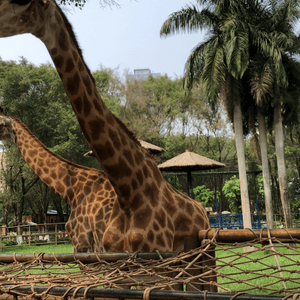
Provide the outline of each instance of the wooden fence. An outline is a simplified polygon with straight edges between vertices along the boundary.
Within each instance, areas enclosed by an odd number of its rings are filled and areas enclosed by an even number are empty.
[[[10,245],[25,244],[29,245],[36,244],[52,243],[57,244],[63,239],[67,240],[67,234],[65,230],[65,223],[45,223],[43,224],[35,224],[14,226],[10,226],[2,225],[0,228],[0,242],[2,246]]]
[[[44,254],[6,254],[0,255],[1,270],[0,279],[0,293],[7,298],[8,294],[12,296],[17,300],[19,296],[28,299],[36,299],[41,300],[51,296],[63,299],[82,297],[80,300],[102,298],[149,300],[201,300],[205,299],[210,300],[294,300],[299,299],[300,291],[300,229],[280,230],[204,230],[199,232],[198,236],[186,236],[183,252],[155,253],[94,253]]]

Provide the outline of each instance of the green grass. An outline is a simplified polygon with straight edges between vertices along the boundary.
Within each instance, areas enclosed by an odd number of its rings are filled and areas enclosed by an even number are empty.
[[[224,250],[217,249],[216,256],[218,257],[217,266],[225,266],[218,270],[218,284],[228,289],[220,289],[219,292],[229,291],[233,292],[246,290],[248,293],[255,294],[266,294],[275,293],[283,288],[282,282],[280,282],[281,276],[276,263],[273,253],[270,251],[259,251],[243,256],[243,248],[239,248],[235,249],[234,246],[232,249],[223,251]],[[275,247],[276,250],[282,254],[277,253],[277,258],[282,271],[282,277],[286,278],[286,288],[293,290],[300,290],[300,257],[299,246],[297,250],[291,250],[284,247]],[[228,265],[231,261],[232,266]]]
[[[234,292],[244,291],[253,294],[277,294],[283,287],[277,267],[276,261],[272,252],[267,250],[254,252],[250,254],[244,255],[243,248],[233,247],[219,247],[216,249],[217,267],[222,267],[217,270],[218,276],[218,283],[221,287],[218,292]],[[275,247],[278,252],[277,257],[282,270],[282,276],[288,278],[285,282],[287,289],[300,291],[300,244],[296,250],[289,249],[286,247]],[[57,245],[49,244],[51,245],[35,246],[21,245],[19,246],[2,248],[2,254],[19,253],[73,253],[73,248],[71,244],[63,244]],[[46,270],[52,273],[65,273],[57,267],[58,266],[53,266]],[[38,265],[30,273],[32,274],[45,273],[45,268],[43,272]],[[72,272],[79,272],[79,268],[75,265],[71,266]],[[260,245],[255,246],[260,247]]]
[[[70,244],[57,244],[59,245],[50,244],[48,245],[32,246],[26,245],[22,245],[6,247],[2,247],[2,251],[0,254],[10,254],[14,253],[18,254],[47,253],[73,253],[73,246]],[[66,271],[60,266],[54,264],[45,265],[41,266],[41,265],[32,266],[27,270],[27,274],[43,274],[47,273],[58,274],[66,274]],[[66,268],[70,274],[79,273],[80,270],[77,264],[67,264]],[[19,266],[15,266],[16,270],[12,269],[10,275],[18,273],[20,275],[26,275],[25,271],[20,273],[19,272]],[[0,267],[6,269],[8,267],[4,265]]]
[[[0,253],[0,254],[25,253],[53,253],[51,252],[58,253],[70,253],[74,252],[73,246],[70,244],[59,244],[57,245],[51,244],[47,245],[45,245],[35,246],[23,245],[6,247],[2,247]]]

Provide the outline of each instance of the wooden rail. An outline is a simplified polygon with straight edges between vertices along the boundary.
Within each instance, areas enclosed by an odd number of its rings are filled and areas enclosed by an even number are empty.
[[[107,253],[66,253],[46,254],[48,253],[37,254],[31,253],[33,254],[0,254],[0,263],[13,263],[15,260],[19,262],[24,262],[31,261],[35,258],[39,258],[44,260],[48,262],[59,261],[64,263],[68,263],[77,260],[83,263],[93,263],[103,260],[109,262],[113,262],[131,257],[134,253],[111,253],[105,252]],[[154,259],[160,260],[160,256],[155,252],[143,253],[136,253],[136,257],[145,259],[149,260]],[[176,256],[179,252],[163,252],[159,254],[164,258],[172,257]]]
[[[44,223],[42,224],[36,224],[24,225],[14,226],[8,227],[4,225],[0,227],[0,243],[4,239],[10,240],[14,240],[19,243],[22,241],[27,241],[29,246],[32,241],[40,241],[41,243],[45,242],[45,237],[51,238],[51,242],[57,244],[57,239],[68,236],[64,230],[58,230],[58,226],[63,227],[64,229],[65,223]],[[53,229],[52,231],[48,231],[47,228],[52,227]]]
[[[243,242],[254,240],[255,238],[259,238],[268,239],[268,230],[252,230],[248,229],[236,230],[217,230],[219,229],[214,230],[210,229],[211,230],[203,230],[199,231],[198,237],[201,242],[204,239],[211,239],[215,236],[216,242],[228,243]],[[300,240],[300,229],[272,229],[274,230],[269,230],[270,236],[277,239],[281,241],[287,241],[291,242],[292,239],[296,239]]]

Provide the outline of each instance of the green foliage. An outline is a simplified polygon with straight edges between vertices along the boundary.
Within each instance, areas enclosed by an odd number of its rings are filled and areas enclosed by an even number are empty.
[[[90,167],[100,168],[98,162],[92,158],[87,159],[82,155],[90,150],[67,97],[60,78],[56,70],[50,65],[43,65],[36,67],[23,58],[18,62],[0,60],[0,91],[1,105],[6,115],[18,118],[31,130],[34,135],[52,151],[70,161]],[[5,168],[2,168],[1,173],[5,188],[0,197],[1,212],[0,217],[5,224],[21,224],[23,215],[39,216],[38,222],[44,222],[45,213],[49,209],[55,209],[61,212],[61,218],[63,218],[62,212],[68,211],[64,202],[43,184],[26,164],[14,145],[10,140],[4,140],[2,148],[6,152],[5,161]],[[101,90],[101,94],[108,105],[115,113],[120,109],[119,99],[120,101],[121,82],[111,70],[98,70],[95,75],[97,84]]]
[[[120,118],[141,138],[164,148],[166,152],[156,158],[158,164],[182,153],[187,149],[226,164],[224,171],[237,169],[235,144],[231,128],[226,121],[222,104],[215,105],[214,110],[209,106],[205,95],[201,86],[194,87],[188,94],[182,87],[182,79],[172,80],[166,76],[159,78],[150,77],[144,81],[128,81],[126,87],[116,70],[101,68],[94,73],[97,88],[103,99],[111,111]],[[1,105],[5,110],[5,114],[19,118],[50,149],[68,160],[91,167],[98,167],[97,161],[93,158],[82,157],[89,149],[68,100],[56,70],[49,65],[34,66],[23,58],[18,62],[7,62],[0,60],[0,89]],[[27,166],[11,141],[5,140],[2,146],[6,153],[6,168],[1,170],[1,175],[5,183],[5,189],[0,195],[0,222],[7,224],[21,223],[22,215],[35,215],[38,211],[42,217],[47,209],[61,209],[61,212],[69,212],[66,204],[45,186],[39,182],[33,172]],[[300,164],[298,160],[300,137],[298,124],[286,123],[286,150],[290,193],[293,212],[298,212],[299,202],[299,176]],[[206,186],[196,193],[207,205],[214,206],[215,201],[213,192],[215,184],[213,177],[205,176],[193,177],[194,186]],[[278,195],[278,187],[276,175],[276,158],[274,146],[274,136],[269,134],[269,158],[273,183],[274,207],[279,213],[281,205]],[[237,191],[235,196],[228,197],[222,189],[226,176],[217,176],[217,190],[222,191],[218,196],[223,210],[233,210],[240,211]],[[179,190],[186,193],[186,174],[171,176],[165,175],[167,180]],[[249,169],[260,169],[260,163],[249,143],[246,142],[246,156]],[[261,177],[257,186],[260,191],[258,195],[259,211],[265,210]],[[254,184],[251,178],[248,184],[252,209],[255,210]],[[297,115],[297,111],[292,112]]]
[[[169,174],[167,173],[165,173],[163,174],[166,181],[167,181],[174,187],[179,191],[185,194],[187,194],[187,192],[183,190],[182,184],[179,179],[178,176]]]
[[[183,88],[182,83],[182,79],[178,79],[172,80],[165,75],[157,78],[150,75],[147,80],[134,80],[130,78],[127,79],[127,87],[125,93],[125,108],[122,112],[121,117],[129,127],[137,134],[138,138],[146,140],[157,139],[161,135],[168,136],[175,131],[185,133],[189,116],[189,108],[192,102],[197,100],[197,96],[192,93],[187,93]]]
[[[216,194],[215,196],[215,192],[208,188],[204,185],[200,185],[202,186],[198,186],[192,190],[195,196],[195,200],[199,201],[200,202],[206,207],[211,207],[215,205],[216,196],[218,198],[220,197],[220,192],[217,192],[217,195]]]
[[[206,30],[209,34],[208,39],[198,44],[193,50],[187,61],[185,68],[184,85],[189,89],[197,84],[202,86],[205,91],[208,101],[213,108],[221,100],[225,103],[230,120],[234,123],[238,153],[238,161],[244,167],[243,140],[242,134],[254,133],[257,125],[257,110],[261,111],[261,115],[268,117],[268,124],[277,124],[276,129],[276,152],[278,160],[275,166],[278,176],[271,175],[273,186],[273,197],[278,198],[278,186],[285,198],[288,190],[286,166],[282,146],[284,142],[281,127],[281,113],[286,121],[297,123],[298,119],[295,113],[298,109],[300,97],[299,38],[293,27],[300,18],[299,1],[294,0],[280,1],[243,1],[239,0],[221,1],[197,1],[200,6],[190,5],[172,14],[163,24],[160,32],[162,36],[183,32],[191,33],[200,30]],[[289,210],[285,209],[286,219],[291,219],[288,215]],[[288,199],[281,199],[284,203],[289,204]],[[248,201],[247,196],[242,195],[244,201]],[[279,201],[275,199],[279,210]],[[281,178],[279,185],[277,176]],[[248,182],[242,182],[245,187]],[[240,179],[244,179],[241,173]]]
[[[237,213],[241,213],[241,204],[240,185],[240,181],[235,175],[231,177],[231,179],[226,182],[223,187],[222,190],[222,191],[227,199],[228,197],[229,203],[229,207],[231,212],[235,214]]]
[[[121,105],[121,97],[124,93],[125,88],[116,70],[106,69],[107,68],[102,68],[94,72],[93,76],[95,80],[98,91],[106,105],[111,112],[118,117],[120,117],[121,112],[123,108]]]
[[[57,241],[60,242],[70,242],[69,238],[67,236],[65,237],[57,238]]]
[[[16,241],[17,240],[13,240],[3,239],[1,243],[2,243],[3,246],[11,246],[18,245]]]

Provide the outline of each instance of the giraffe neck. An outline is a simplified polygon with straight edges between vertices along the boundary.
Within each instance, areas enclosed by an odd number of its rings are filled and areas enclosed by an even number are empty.
[[[89,168],[77,165],[68,161],[56,154],[52,152],[32,134],[28,128],[22,123],[18,119],[10,118],[12,122],[12,126],[15,137],[14,141],[19,151],[26,162],[31,169],[40,179],[44,183],[53,191],[57,194],[71,207],[77,205],[72,202],[77,200],[73,198],[72,189],[76,188],[77,181],[76,177],[81,176],[88,175]]]
[[[150,154],[142,148],[140,144],[131,132],[108,110],[97,91],[95,83],[92,76],[83,59],[70,24],[55,2],[52,1],[47,9],[52,10],[49,18],[44,27],[34,34],[44,42],[51,56],[60,76],[78,121],[90,147],[93,151],[114,188],[118,196],[121,206],[130,207],[138,197],[142,203],[152,190],[158,190],[159,186],[163,181],[162,176]],[[147,191],[142,193],[138,191],[142,189]]]

